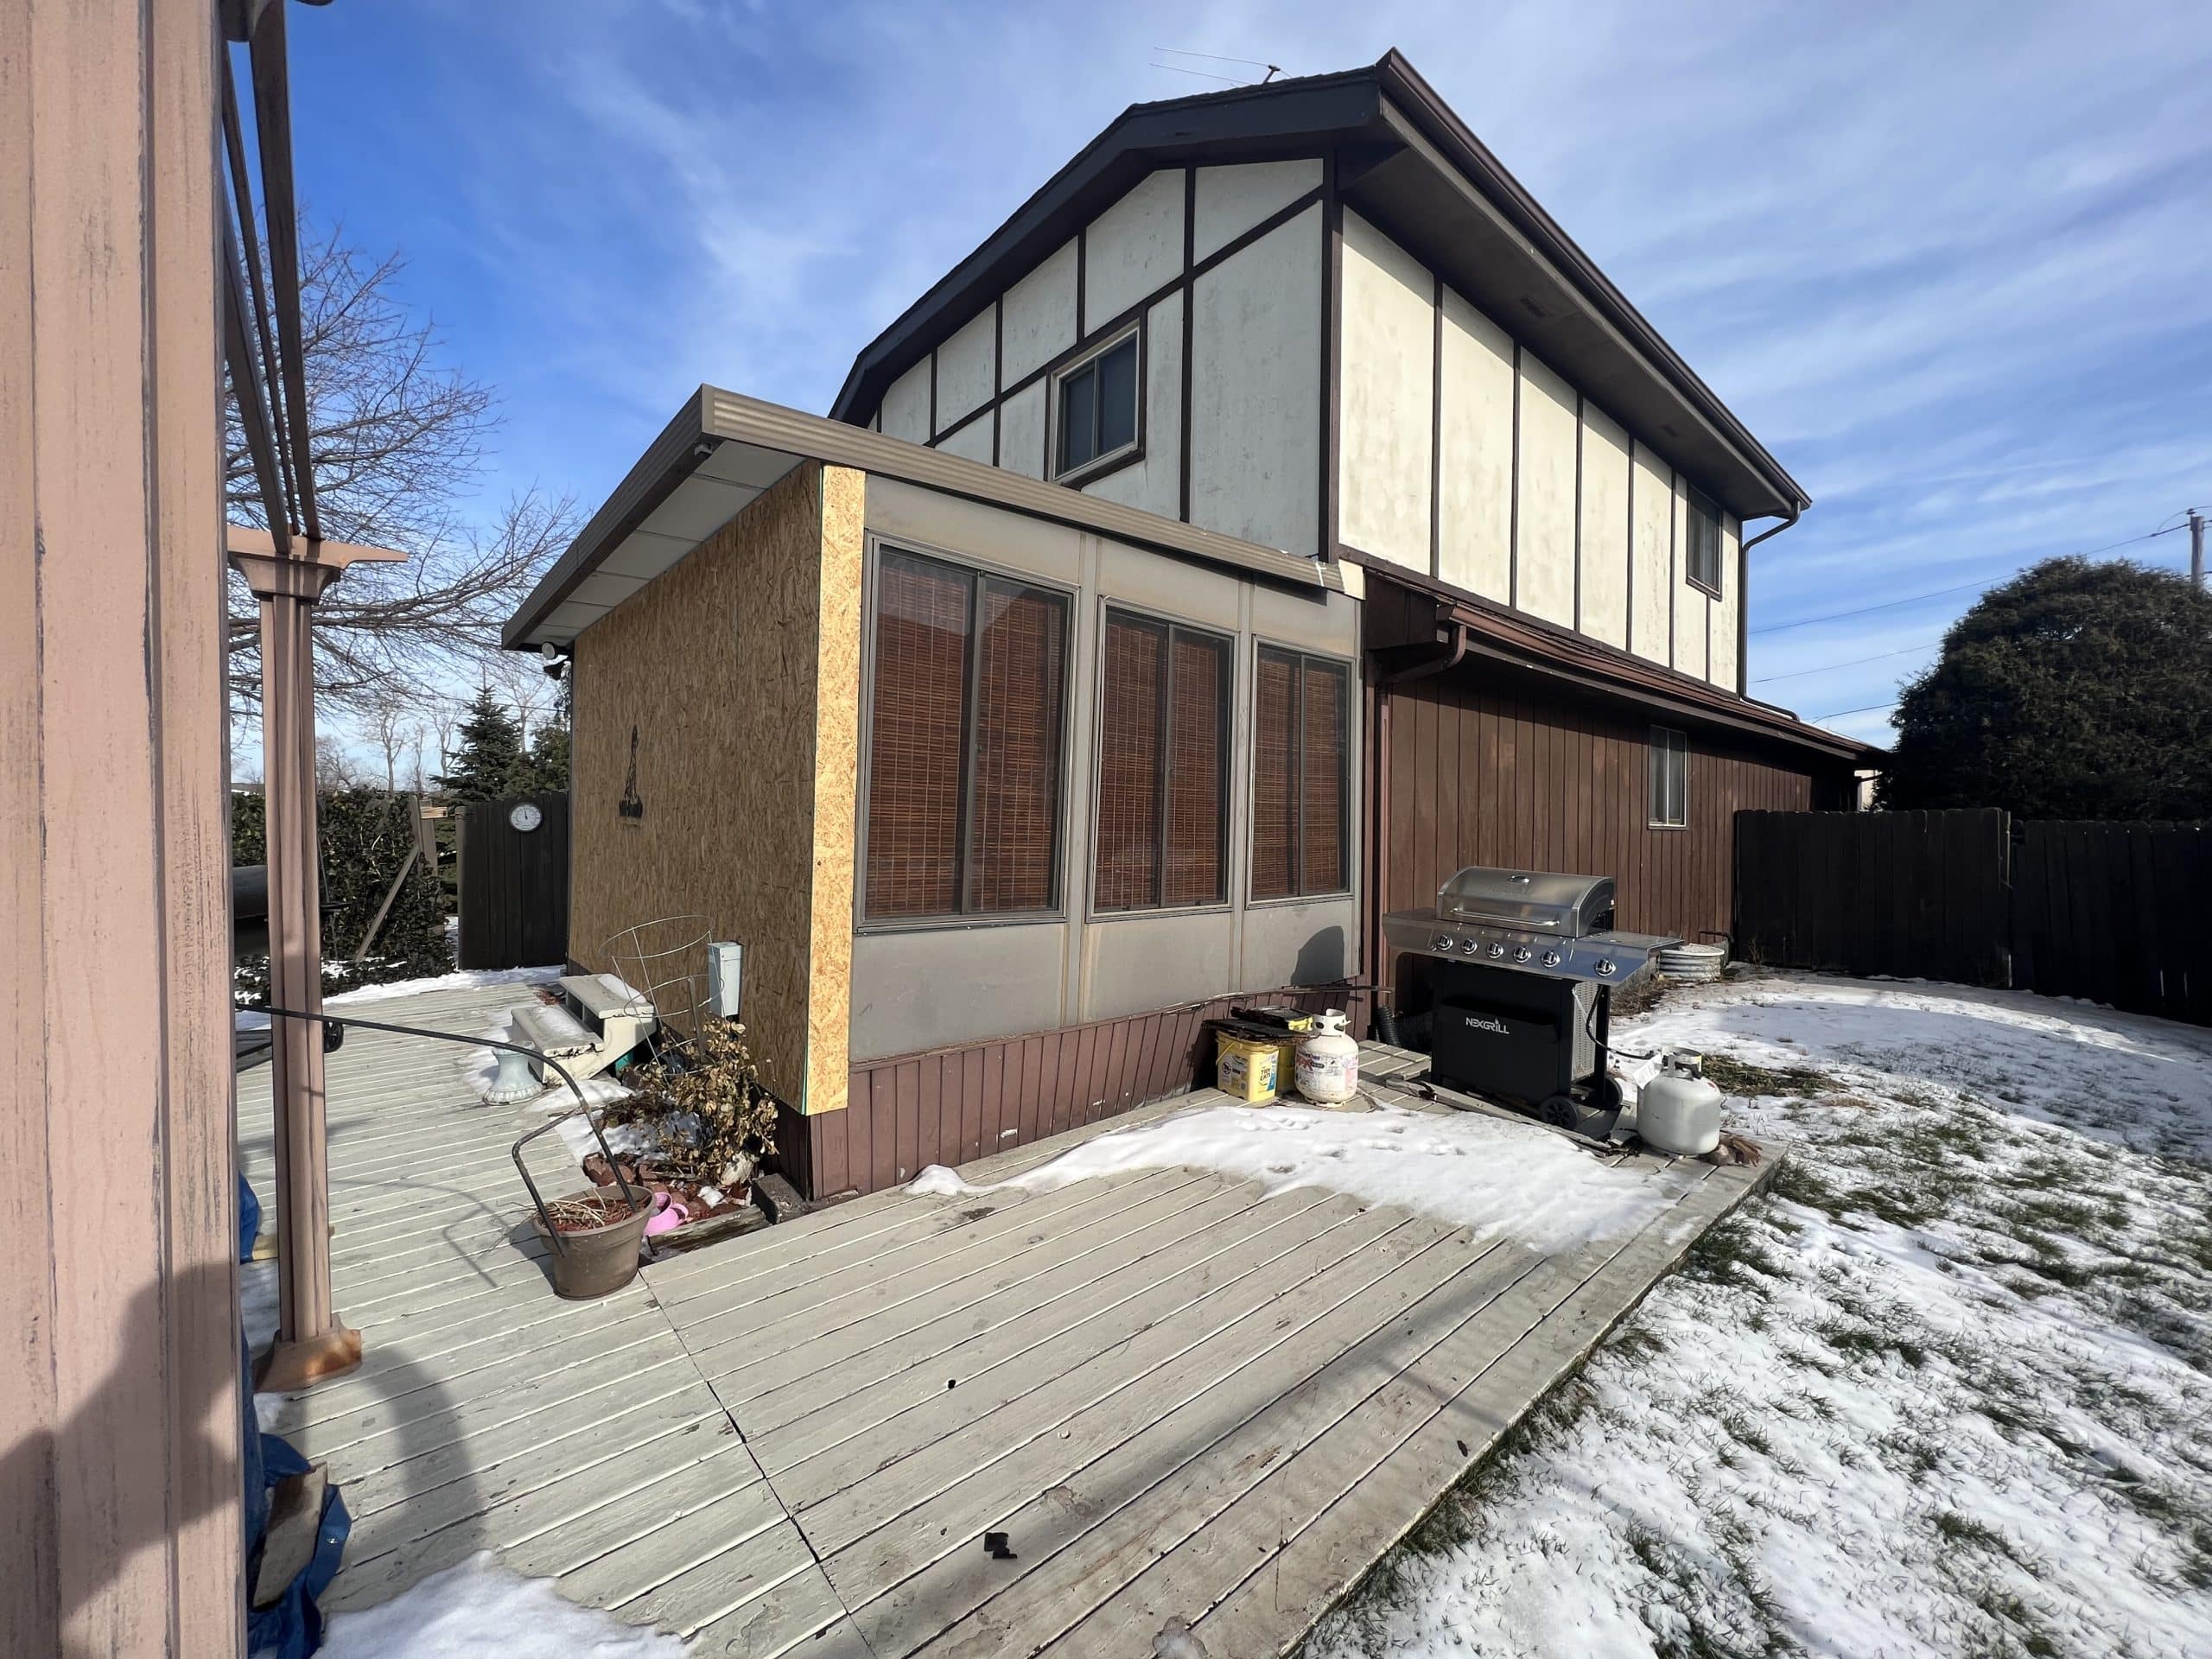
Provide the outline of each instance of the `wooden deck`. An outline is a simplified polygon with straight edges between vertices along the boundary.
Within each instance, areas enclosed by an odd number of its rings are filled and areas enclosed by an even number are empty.
[[[505,1147],[531,1114],[474,1103],[450,1046],[357,1032],[329,1065],[337,1306],[366,1340],[361,1371],[282,1405],[276,1427],[333,1469],[355,1519],[333,1607],[368,1605],[486,1548],[578,1600],[693,1638],[702,1656],[1140,1655],[1177,1618],[1218,1659],[1284,1653],[1711,1225],[1757,1185],[1758,1173],[1639,1155],[1626,1159],[1674,1202],[1640,1232],[1551,1258],[1403,1211],[1309,1189],[1267,1198],[1257,1185],[1190,1169],[1131,1173],[1035,1194],[1013,1190],[945,1198],[887,1192],[652,1268],[622,1294],[582,1306],[552,1297]],[[512,988],[388,1001],[362,1014],[469,1033],[525,994]],[[1002,1179],[1104,1129],[1204,1103],[1201,1093],[969,1165],[971,1183]],[[240,1079],[240,1143],[259,1192],[270,1194],[267,1071]],[[575,1185],[550,1136],[532,1169],[564,1191]],[[1419,1058],[1372,1049],[1371,1082],[1414,1070]],[[986,1553],[984,1533],[1007,1534],[1010,1558]]]

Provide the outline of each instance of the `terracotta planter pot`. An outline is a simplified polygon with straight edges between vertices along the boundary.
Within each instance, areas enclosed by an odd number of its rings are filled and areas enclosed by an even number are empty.
[[[625,1287],[637,1274],[645,1227],[652,1213],[649,1206],[640,1205],[624,1216],[603,1224],[550,1236],[543,1217],[533,1214],[532,1225],[552,1246],[550,1262],[556,1294],[566,1300],[592,1300],[609,1294]],[[622,1202],[598,1190],[573,1194],[561,1202],[612,1206]]]

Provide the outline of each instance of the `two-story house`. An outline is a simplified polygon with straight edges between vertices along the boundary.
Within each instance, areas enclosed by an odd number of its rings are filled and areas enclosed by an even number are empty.
[[[1370,68],[1132,107],[858,356],[827,423],[702,388],[509,626],[508,642],[570,654],[575,708],[572,957],[599,968],[605,937],[649,915],[698,911],[751,945],[751,1023],[794,1106],[794,1164],[816,1192],[870,1187],[1117,1109],[1188,1073],[1198,1014],[1221,996],[1355,979],[1390,995],[1398,966],[1377,955],[1381,911],[1425,903],[1465,863],[1616,875],[1624,927],[1696,937],[1727,928],[1736,810],[1843,804],[1860,747],[1745,696],[1748,551],[1809,505],[1802,491],[1395,52]]]

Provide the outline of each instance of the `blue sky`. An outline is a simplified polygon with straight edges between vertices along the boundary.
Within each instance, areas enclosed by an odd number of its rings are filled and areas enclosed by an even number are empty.
[[[1160,47],[1325,72],[1400,48],[1809,490],[1814,512],[1753,555],[1752,691],[1816,717],[1890,702],[1972,591],[1798,627],[1777,625],[1999,578],[2032,559],[2139,537],[2212,497],[2212,35],[2196,5],[1466,3],[1007,5],[722,3],[722,0],[347,0],[292,14],[299,181],[308,210],[370,253],[406,252],[403,299],[436,319],[448,361],[499,389],[504,410],[484,501],[533,481],[594,506],[691,388],[704,379],[822,411],[860,347],[1126,105],[1222,84],[1160,63],[1245,79],[1261,72]],[[2120,548],[2172,569],[2186,561],[2186,535]],[[1888,729],[1879,709],[1829,722],[1880,741]]]

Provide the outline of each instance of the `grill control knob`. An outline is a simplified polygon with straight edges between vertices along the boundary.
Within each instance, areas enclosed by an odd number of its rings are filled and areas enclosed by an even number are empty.
[[[1494,942],[1489,947],[1489,955],[1493,958],[1502,958],[1505,953],[1505,948],[1503,944]]]
[[[1541,958],[1542,965],[1548,969],[1555,969],[1560,964],[1561,957],[1557,950],[1547,950]]]
[[[1602,958],[1595,964],[1595,971],[1600,978],[1610,978],[1617,973],[1616,964],[1611,958]]]
[[[1481,942],[1476,938],[1471,938],[1464,942],[1463,948],[1465,953],[1471,956],[1479,954],[1482,948]]]
[[[1449,952],[1454,946],[1455,943],[1453,937],[1448,934],[1440,934],[1433,938],[1432,947],[1434,950]]]
[[[1531,960],[1533,953],[1529,948],[1525,946],[1516,947],[1513,954],[1515,961],[1519,963],[1526,963]]]

